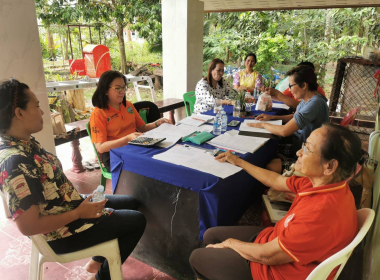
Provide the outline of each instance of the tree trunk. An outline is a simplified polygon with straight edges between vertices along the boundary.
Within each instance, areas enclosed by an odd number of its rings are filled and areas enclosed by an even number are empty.
[[[119,48],[121,60],[121,71],[123,74],[127,74],[129,71],[127,64],[125,50],[124,38],[123,33],[123,28],[122,24],[118,23],[117,24],[117,35],[119,44]]]
[[[74,108],[78,110],[84,111],[85,109],[85,108],[84,89],[78,89],[74,90],[67,90],[66,93],[67,99]]]
[[[229,48],[227,45],[226,50],[226,61],[224,62],[228,63],[229,61],[229,55],[230,51],[229,53]]]
[[[307,53],[308,45],[307,37],[306,24],[304,27],[304,53],[305,57],[307,57]]]
[[[358,31],[358,37],[361,38],[363,37],[364,29],[362,24],[363,20],[363,16],[362,14],[359,25],[358,26],[359,30]],[[356,57],[361,51],[361,43],[358,42],[356,46],[356,55],[355,53]]]
[[[125,28],[127,37],[126,35],[126,39],[129,44],[128,44],[130,49],[133,49],[133,45],[131,44],[132,40],[131,32],[129,28],[130,27],[130,23],[129,22]]]
[[[50,27],[46,27],[46,37],[48,50],[51,56],[51,58],[55,58],[56,57],[54,51],[54,44],[53,35],[50,31]]]
[[[69,54],[68,56],[69,51],[68,46],[68,33],[66,29],[65,34],[66,32],[66,36],[67,37],[63,38],[64,44],[65,53],[64,60],[69,60]]]

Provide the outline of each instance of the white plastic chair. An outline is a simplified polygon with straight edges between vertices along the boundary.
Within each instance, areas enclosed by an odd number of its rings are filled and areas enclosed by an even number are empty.
[[[120,254],[118,243],[118,240],[116,239],[101,243],[92,247],[82,250],[70,253],[57,255],[54,252],[45,240],[42,235],[38,234],[30,237],[32,241],[31,260],[29,272],[29,280],[43,280],[43,262],[54,262],[65,263],[74,261],[94,256],[102,256],[106,258],[108,262],[111,278],[113,280],[122,280],[122,274]]]
[[[343,249],[330,257],[318,265],[309,275],[305,280],[322,280],[327,279],[333,269],[340,265],[340,266],[334,278],[336,280],[340,274],[352,252],[359,243],[363,240],[371,226],[375,216],[375,212],[371,209],[367,208],[364,208],[357,211],[358,217],[358,223],[359,231],[353,241]]]
[[[3,205],[6,218],[10,218],[11,216],[11,214],[8,207],[5,194],[0,190],[0,197],[1,195]]]

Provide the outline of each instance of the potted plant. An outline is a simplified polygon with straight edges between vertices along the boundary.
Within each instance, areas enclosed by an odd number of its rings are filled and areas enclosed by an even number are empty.
[[[236,89],[232,89],[231,99],[237,101],[239,101],[240,105],[240,110],[241,112],[245,111],[245,103],[246,105],[245,96],[245,92],[243,91],[237,91]]]

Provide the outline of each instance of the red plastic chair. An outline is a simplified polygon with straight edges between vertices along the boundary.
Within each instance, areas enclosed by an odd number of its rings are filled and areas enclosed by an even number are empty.
[[[356,117],[356,116],[360,109],[360,106],[358,106],[351,110],[343,119],[340,123],[340,127],[341,126],[345,127],[350,124],[352,125]]]

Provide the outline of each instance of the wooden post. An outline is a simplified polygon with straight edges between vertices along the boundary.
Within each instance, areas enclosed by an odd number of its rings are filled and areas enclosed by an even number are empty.
[[[336,68],[333,85],[332,84],[332,89],[330,99],[330,103],[329,110],[330,114],[336,111],[337,106],[339,99],[341,88],[343,82],[344,74],[347,63],[339,59]]]
[[[79,147],[80,145],[79,139],[78,139],[71,141],[72,151],[72,158],[73,166],[72,171],[76,173],[80,173],[85,171],[85,169],[82,164],[82,158]]]

